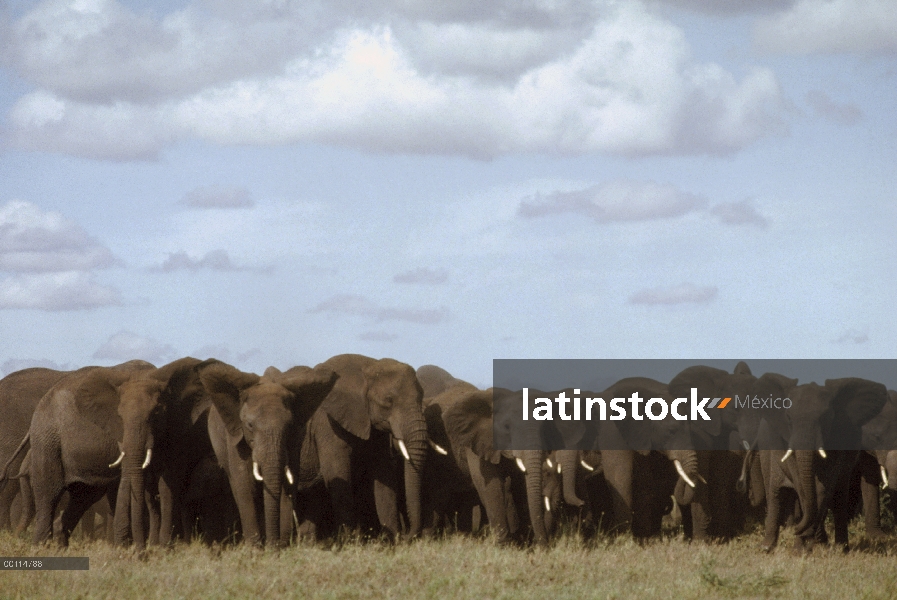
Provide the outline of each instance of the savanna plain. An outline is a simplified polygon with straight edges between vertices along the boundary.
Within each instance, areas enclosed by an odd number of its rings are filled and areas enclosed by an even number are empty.
[[[818,546],[808,555],[793,555],[787,529],[772,554],[760,553],[761,527],[727,544],[688,544],[676,528],[665,530],[664,536],[641,544],[626,536],[584,540],[573,530],[558,536],[547,550],[496,546],[485,537],[456,535],[396,544],[348,539],[311,545],[296,545],[273,552],[244,545],[211,547],[198,542],[178,544],[170,548],[151,547],[143,554],[103,542],[74,538],[66,551],[50,546],[35,549],[28,540],[0,531],[0,555],[7,557],[48,556],[89,556],[89,571],[0,571],[0,598],[272,598],[499,598],[673,598],[680,600],[699,598],[821,598],[881,599],[897,597],[897,538],[882,542],[864,539],[860,519],[851,526],[851,551],[846,554],[834,547]]]

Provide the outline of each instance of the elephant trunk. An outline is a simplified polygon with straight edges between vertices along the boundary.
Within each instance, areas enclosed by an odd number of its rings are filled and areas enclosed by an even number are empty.
[[[284,491],[285,463],[285,454],[282,435],[272,435],[266,437],[257,460],[261,467],[264,512],[266,545],[270,547],[279,546],[281,542],[281,502]]]
[[[556,457],[561,469],[563,492],[564,501],[569,505],[577,507],[581,507],[585,503],[576,495],[576,475],[578,471],[579,451],[575,450],[557,450]]]
[[[886,482],[886,486],[888,494],[888,505],[892,512],[897,514],[897,450],[889,450],[885,456]]]
[[[415,537],[419,535],[422,527],[421,490],[421,484],[423,471],[428,449],[428,439],[425,420],[422,414],[412,419],[403,432],[403,442],[409,458],[404,461],[404,474],[406,505],[409,523],[408,537]]]
[[[539,545],[546,546],[548,541],[544,518],[542,468],[543,452],[539,450],[525,451],[523,461],[526,468],[525,478],[526,482],[528,508],[534,535],[534,542]]]
[[[677,471],[680,475],[675,487],[674,493],[674,497],[677,503],[681,506],[686,506],[691,504],[694,499],[695,489],[701,479],[698,470],[698,461],[696,452],[692,450],[676,452],[670,454],[670,458],[674,463],[678,462]]]
[[[817,507],[816,481],[813,467],[816,450],[800,450],[794,452],[796,460],[798,475],[797,479],[802,512],[802,518],[795,528],[795,536],[805,537],[808,532],[812,533],[816,523]]]
[[[124,456],[121,460],[121,473],[114,520],[115,542],[122,545],[126,543],[129,533],[134,544],[140,551],[146,548],[146,534],[144,520],[145,490],[146,469],[150,466],[152,443],[146,423],[142,422],[130,428],[133,434],[126,434],[123,444]]]

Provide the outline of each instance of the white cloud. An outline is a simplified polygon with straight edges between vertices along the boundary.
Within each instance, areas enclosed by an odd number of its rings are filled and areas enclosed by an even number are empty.
[[[818,90],[812,90],[806,93],[805,98],[807,102],[818,115],[839,124],[848,126],[857,124],[862,119],[863,115],[862,111],[855,105],[850,103],[838,103],[831,99],[825,92]]]
[[[110,337],[92,356],[97,359],[108,359],[118,361],[126,361],[140,359],[156,364],[164,364],[176,358],[176,350],[170,345],[158,341],[153,338],[141,336],[131,331],[122,330]]]
[[[769,224],[768,219],[758,212],[749,198],[738,202],[730,202],[717,204],[710,209],[710,213],[724,223],[731,225],[751,225],[762,228],[766,228]]]
[[[756,45],[768,51],[800,54],[823,53],[897,53],[897,11],[893,0],[799,0],[792,8],[759,20],[754,28],[754,37]]]
[[[638,221],[673,218],[701,209],[707,204],[704,199],[680,190],[670,185],[662,185],[649,182],[619,181],[606,184],[593,186],[579,190],[567,192],[558,191],[543,195],[538,194],[521,201],[518,211],[519,216],[530,218],[569,213],[590,217],[599,223],[622,221]]]
[[[341,28],[323,16],[312,46],[281,44],[240,44],[239,24],[200,26],[201,12],[190,9],[169,15],[155,34],[146,36],[149,49],[127,39],[139,32],[145,17],[120,15],[124,9],[110,0],[94,3],[88,15],[71,3],[53,0],[14,24],[14,30],[31,41],[15,41],[14,64],[23,78],[38,83],[39,89],[20,98],[9,114],[9,141],[18,148],[48,150],[106,159],[151,158],[171,142],[196,138],[219,144],[265,145],[304,142],[332,144],[388,153],[455,154],[484,157],[523,152],[570,154],[597,152],[628,155],[734,152],[762,137],[783,132],[781,92],[770,70],[751,67],[740,82],[716,63],[694,63],[682,31],[633,0],[586,9],[574,2],[553,8],[536,4],[515,11],[500,3],[484,6],[482,15],[449,12],[445,22],[419,18],[411,7],[398,7],[395,27],[367,16]],[[228,66],[236,50],[251,57]],[[175,23],[192,22],[174,35]],[[169,64],[176,84],[167,85]],[[116,58],[125,44],[125,58]]]
[[[189,192],[182,201],[183,204],[192,208],[209,209],[250,208],[256,205],[248,189],[236,186],[208,186],[194,189]]]
[[[0,271],[26,272],[83,271],[108,267],[114,264],[115,260],[110,250],[88,235],[80,226],[56,212],[47,212],[30,203],[16,200],[0,206]]]
[[[394,283],[434,285],[444,283],[448,281],[448,271],[440,269],[432,269],[423,267],[398,274],[393,277]]]
[[[156,269],[165,272],[170,272],[178,270],[189,270],[193,271],[201,269],[206,269],[220,271],[229,271],[240,270],[240,268],[234,265],[226,251],[218,249],[209,252],[199,259],[191,259],[186,252],[181,251],[169,254],[168,258]]]
[[[376,322],[397,321],[402,321],[423,324],[435,324],[446,321],[449,316],[447,309],[443,308],[435,309],[415,309],[391,307],[382,307],[362,296],[354,295],[336,295],[322,302],[310,310],[311,313],[322,313],[350,315],[366,317]]]
[[[849,329],[842,334],[835,342],[841,344],[866,344],[870,339],[867,331],[863,331],[855,329]]]
[[[97,283],[91,274],[74,271],[66,272],[37,274],[10,277],[0,281],[0,309],[38,309],[48,311],[58,311],[88,309],[106,306],[114,306],[123,304],[117,289]]]
[[[767,12],[774,9],[786,8],[793,4],[795,0],[649,0],[649,4],[666,5],[689,10],[696,12],[717,15],[733,15],[744,13]]]
[[[362,341],[377,342],[389,342],[394,341],[399,338],[397,335],[382,331],[369,331],[359,334],[358,339]]]
[[[666,305],[697,303],[706,303],[716,298],[718,291],[717,287],[710,286],[700,287],[690,283],[684,283],[670,287],[660,287],[641,290],[630,296],[628,303],[633,304]]]

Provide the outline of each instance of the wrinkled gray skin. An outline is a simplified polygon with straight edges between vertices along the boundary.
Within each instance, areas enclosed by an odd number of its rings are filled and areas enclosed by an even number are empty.
[[[888,390],[889,399],[880,413],[862,427],[863,447],[866,451],[861,453],[858,465],[866,529],[866,536],[872,539],[882,539],[887,537],[881,529],[879,512],[880,488],[884,489],[887,495],[888,506],[893,514],[897,515],[897,391]]]
[[[239,513],[243,536],[249,543],[276,546],[288,544],[292,529],[292,497],[294,484],[288,480],[300,471],[299,450],[303,431],[312,415],[332,390],[339,376],[332,369],[321,366],[316,368],[298,367],[282,374],[275,370],[269,370],[264,377],[241,371],[222,362],[205,368],[201,374],[202,383],[209,395],[214,408],[208,415],[208,429],[217,462],[226,472]]]
[[[375,512],[379,527],[393,537],[400,533],[399,504],[401,478],[393,459],[401,455],[399,440],[405,445],[409,457],[403,463],[405,502],[408,520],[407,537],[417,537],[421,531],[421,480],[429,448],[426,425],[422,410],[423,391],[413,368],[393,359],[377,359],[355,354],[334,356],[320,365],[336,372],[339,378],[331,391],[308,423],[301,435],[300,467],[296,475],[296,485],[302,494],[310,493],[323,482],[331,506],[306,510],[298,506],[299,520],[305,531],[323,530],[326,512],[332,511],[336,526],[358,527],[366,513]],[[368,510],[372,487],[363,482],[372,482],[373,511]]]
[[[809,551],[816,540],[825,540],[824,517],[830,508],[834,514],[836,543],[847,549],[847,496],[850,475],[858,461],[862,435],[861,428],[881,411],[888,399],[887,391],[881,384],[858,378],[826,380],[824,387],[814,383],[796,386],[786,391],[794,407],[788,411],[765,410],[760,426],[758,440],[764,479],[766,483],[767,515],[763,548],[768,551],[776,546],[780,526],[787,515],[781,502],[782,490],[790,488],[795,491],[799,502],[800,518],[795,527],[795,551]],[[789,448],[794,451],[783,462]]]
[[[689,514],[683,514],[683,522],[686,526],[686,536],[701,541],[716,539],[730,539],[738,533],[741,524],[736,520],[744,515],[746,507],[736,489],[746,463],[747,450],[756,442],[761,413],[757,410],[739,407],[736,398],[743,402],[748,398],[783,397],[785,388],[795,385],[797,381],[769,373],[760,378],[754,377],[746,363],[739,361],[732,373],[719,369],[702,365],[689,367],[675,376],[668,385],[673,398],[689,397],[692,388],[696,388],[700,397],[733,399],[722,409],[706,411],[711,421],[698,420],[689,422],[697,453],[700,479],[690,506]],[[742,483],[741,490],[747,486]]]
[[[468,382],[458,379],[445,370],[435,365],[423,365],[417,369],[416,374],[418,380],[422,388],[424,400],[434,397],[451,388],[458,386],[463,387],[470,391],[478,389]]]

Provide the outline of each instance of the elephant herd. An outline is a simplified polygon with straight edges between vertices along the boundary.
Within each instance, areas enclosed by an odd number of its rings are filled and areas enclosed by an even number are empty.
[[[686,368],[667,383],[644,378],[622,379],[603,392],[603,397],[679,398],[698,386],[704,395],[799,399],[799,409],[786,412],[734,406],[706,421],[643,420],[529,421],[521,431],[509,389],[482,390],[431,364],[416,369],[398,361],[351,354],[336,356],[312,368],[301,366],[282,372],[272,366],[260,377],[214,359],[182,358],[159,368],[143,361],[65,372],[42,368],[24,369],[0,379],[0,527],[23,533],[33,523],[33,541],[66,544],[77,523],[101,501],[111,513],[111,538],[117,544],[166,544],[198,535],[207,541],[236,541],[279,547],[299,538],[322,539],[347,531],[393,539],[432,535],[439,530],[473,531],[482,520],[498,543],[547,544],[562,517],[573,519],[585,534],[601,530],[644,538],[660,534],[662,516],[678,505],[687,537],[695,540],[730,539],[742,532],[747,512],[766,509],[764,549],[775,547],[781,526],[792,524],[797,548],[805,550],[826,539],[826,513],[833,512],[835,543],[846,546],[851,505],[861,495],[868,537],[882,537],[878,516],[880,485],[897,503],[897,449],[897,416],[897,394],[874,382],[856,378],[827,380],[823,386],[769,373],[756,377],[743,362],[731,372],[704,366]]]

